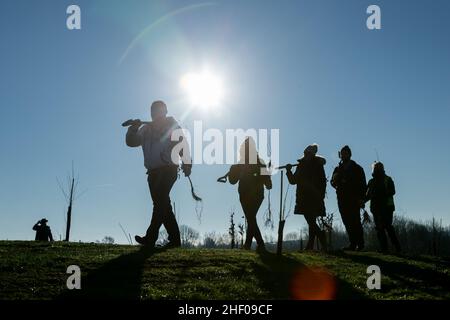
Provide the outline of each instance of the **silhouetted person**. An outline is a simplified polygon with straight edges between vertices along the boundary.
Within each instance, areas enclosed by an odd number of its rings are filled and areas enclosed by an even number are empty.
[[[370,209],[373,215],[378,238],[382,252],[388,252],[388,246],[386,234],[387,233],[395,250],[399,253],[401,250],[400,244],[397,238],[395,230],[392,224],[393,220],[393,216],[395,209],[394,201],[395,189],[393,179],[385,174],[384,165],[380,162],[376,162],[373,166],[372,178],[368,183],[366,196],[366,200],[370,202]]]
[[[43,241],[47,242],[50,241],[54,241],[53,238],[50,227],[47,224],[48,220],[44,218],[40,220],[34,225],[32,229],[37,232],[36,233],[35,240],[38,241]]]
[[[326,161],[323,157],[317,156],[318,146],[315,144],[308,146],[304,151],[304,156],[298,162],[295,173],[291,173],[292,165],[286,165],[286,173],[290,184],[297,185],[296,196],[296,204],[294,214],[303,214],[309,226],[309,239],[305,249],[308,250],[313,250],[316,237],[318,238],[321,245],[322,250],[327,250],[326,236],[324,231],[320,229],[316,221],[317,217],[326,216],[324,200],[326,189],[326,178],[324,168]]]
[[[365,205],[366,183],[366,178],[363,168],[351,159],[352,154],[351,150],[348,146],[344,146],[339,153],[341,160],[338,166],[334,170],[331,181],[331,185],[336,189],[339,210],[351,244],[343,250],[363,250],[364,246],[363,228],[361,223],[360,210]]]
[[[250,251],[253,238],[257,241],[257,251],[265,251],[265,244],[258,226],[256,216],[264,198],[264,185],[269,191],[272,187],[272,183],[265,164],[258,156],[255,143],[252,138],[247,138],[240,148],[240,159],[238,164],[232,165],[228,174],[229,182],[233,184],[239,183],[238,189],[241,205],[247,221],[246,239],[243,248]]]
[[[153,203],[153,212],[151,222],[144,237],[136,235],[135,239],[137,243],[153,248],[158,238],[161,225],[163,224],[168,233],[168,237],[169,243],[165,246],[168,248],[181,246],[179,227],[172,209],[170,197],[170,192],[178,176],[179,156],[184,154],[176,155],[176,159],[172,159],[172,149],[179,141],[172,141],[171,136],[173,131],[181,128],[173,117],[167,117],[167,107],[165,103],[161,101],[154,101],[151,106],[151,111],[152,123],[141,126],[140,120],[135,120],[135,123],[129,127],[126,136],[126,144],[131,147],[136,147],[141,146],[144,154],[144,166],[146,167],[148,176],[148,183]],[[183,159],[189,159],[183,163],[182,169],[186,177],[190,175],[192,166],[189,158],[189,150],[185,139],[186,146],[183,150],[185,153]]]

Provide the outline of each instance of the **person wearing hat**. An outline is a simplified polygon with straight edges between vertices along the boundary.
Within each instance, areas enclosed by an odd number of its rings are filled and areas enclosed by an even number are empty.
[[[296,194],[296,204],[294,214],[300,214],[304,216],[309,228],[309,238],[305,250],[314,250],[315,239],[318,238],[322,250],[327,250],[327,243],[325,233],[317,224],[317,218],[326,215],[324,200],[326,189],[326,179],[324,167],[327,161],[323,157],[316,155],[318,151],[318,144],[312,144],[305,148],[303,157],[298,160],[298,164],[295,173],[291,173],[292,165],[286,165],[286,173],[289,183],[293,185],[297,185]]]
[[[53,241],[53,238],[50,227],[47,224],[48,220],[44,218],[40,220],[33,226],[32,230],[36,231],[35,241],[44,241],[48,242],[49,241]]]
[[[363,168],[351,159],[352,155],[350,147],[345,145],[338,154],[341,160],[338,166],[334,169],[331,181],[331,185],[336,189],[339,210],[351,244],[343,250],[356,250],[360,251],[364,249],[364,238],[360,215],[360,209],[364,206],[367,186],[365,174]]]
[[[395,230],[392,224],[395,207],[394,203],[395,187],[393,180],[385,172],[383,163],[379,162],[375,162],[372,167],[372,178],[368,183],[366,195],[366,201],[370,201],[370,209],[373,215],[377,235],[380,245],[381,252],[388,252],[388,246],[386,232],[389,237],[393,246],[398,254],[401,250],[400,244],[397,238]]]
[[[164,102],[159,100],[153,102],[151,106],[151,111],[152,123],[142,125],[141,120],[134,120],[132,125],[128,129],[126,136],[126,144],[130,147],[142,147],[144,156],[144,165],[147,170],[147,179],[153,203],[153,212],[151,222],[144,237],[137,235],[135,237],[136,242],[150,248],[154,248],[159,235],[159,229],[163,224],[167,231],[169,243],[164,247],[168,248],[181,247],[181,241],[179,228],[171,205],[170,192],[178,177],[179,155],[183,160],[182,169],[186,177],[190,175],[192,166],[187,142],[184,136],[180,138],[180,141],[172,141],[172,133],[181,128],[175,119],[167,116],[167,107]],[[173,159],[172,151],[176,145],[184,139],[185,144],[177,158]]]

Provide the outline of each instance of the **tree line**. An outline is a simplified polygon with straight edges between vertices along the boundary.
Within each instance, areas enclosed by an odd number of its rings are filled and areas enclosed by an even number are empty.
[[[404,254],[420,255],[450,256],[450,225],[444,226],[440,220],[434,218],[429,221],[417,221],[402,215],[397,215],[394,219],[394,225],[398,233],[398,238],[402,245]],[[213,231],[202,234],[190,226],[184,225],[180,225],[180,232],[182,240],[182,247],[189,248],[203,248],[240,249],[245,238],[245,233],[242,224],[236,225],[233,218],[235,216],[230,214],[230,221],[229,230],[222,232],[217,232]],[[342,247],[347,241],[347,236],[345,230],[341,224],[333,221],[332,215],[328,215],[319,223],[326,231],[329,242],[329,250],[336,250]],[[297,231],[286,233],[283,240],[283,249],[290,252],[303,250],[309,236],[307,226]],[[377,250],[378,246],[378,241],[375,228],[372,221],[364,223],[364,236],[367,241],[367,250]],[[276,237],[270,233],[266,233],[264,236],[268,249],[272,251],[276,251]],[[161,230],[158,243],[164,245],[167,241],[167,231]]]

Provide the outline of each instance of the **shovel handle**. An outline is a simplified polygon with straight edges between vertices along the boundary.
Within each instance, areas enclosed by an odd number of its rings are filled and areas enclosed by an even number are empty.
[[[136,120],[130,119],[122,123],[122,127],[128,127],[134,124]],[[152,122],[148,121],[140,121],[138,118],[137,121],[138,119],[141,123],[142,124],[149,124]]]

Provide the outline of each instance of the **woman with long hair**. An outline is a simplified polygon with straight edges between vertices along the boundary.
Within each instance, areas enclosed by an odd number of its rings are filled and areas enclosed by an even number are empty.
[[[246,238],[243,249],[250,250],[254,237],[257,243],[257,251],[265,251],[265,244],[258,226],[256,216],[264,198],[264,187],[266,187],[269,191],[272,187],[271,177],[263,160],[259,158],[255,142],[251,137],[247,137],[240,147],[240,158],[238,163],[231,166],[228,176],[229,182],[234,185],[239,182],[238,189],[240,202],[247,221],[247,225]]]

